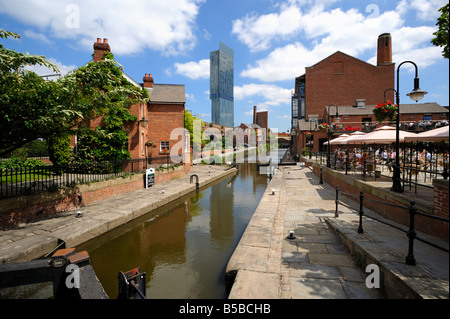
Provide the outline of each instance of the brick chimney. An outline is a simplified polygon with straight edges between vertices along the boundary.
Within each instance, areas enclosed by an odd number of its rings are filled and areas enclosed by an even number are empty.
[[[97,42],[93,44],[94,52],[94,62],[100,62],[98,61],[102,60],[103,56],[106,52],[110,52],[110,47],[108,43],[108,39],[103,39],[103,43],[101,42],[101,38],[97,38]]]
[[[392,64],[392,50],[391,35],[388,33],[384,33],[380,35],[379,35],[378,39],[377,60],[377,64],[378,66],[383,65]]]
[[[143,87],[146,88],[153,88],[154,81],[153,80],[152,74],[145,74],[144,78],[143,79]]]
[[[253,113],[253,124],[257,124],[257,106],[254,106]]]

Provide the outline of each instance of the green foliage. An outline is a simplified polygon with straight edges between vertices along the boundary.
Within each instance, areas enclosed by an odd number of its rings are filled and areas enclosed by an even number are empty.
[[[436,37],[431,40],[432,44],[438,47],[443,47],[442,54],[444,58],[449,59],[449,55],[450,56],[448,43],[449,41],[449,2],[445,6],[439,9],[439,12],[441,12],[441,16],[437,20],[436,26],[438,27],[438,31],[437,31],[432,34]]]
[[[48,151],[46,141],[42,140],[35,140],[19,148],[12,152],[12,156],[22,157],[26,158],[27,157],[39,157],[48,156]]]
[[[32,168],[36,167],[45,166],[45,165],[42,161],[34,159],[26,159],[18,157],[13,157],[5,161],[1,161],[0,164],[0,169],[18,169],[22,167]]]
[[[116,63],[112,54],[107,54],[102,61],[97,63],[91,62],[84,66],[55,81],[46,81],[34,73],[23,69],[27,65],[42,65],[50,68],[57,73],[59,69],[42,56],[25,54],[6,49],[0,44],[0,138],[2,145],[0,152],[0,156],[9,154],[14,150],[40,137],[45,139],[55,135],[68,134],[76,134],[86,127],[84,120],[89,120],[105,115],[110,115],[110,127],[106,134],[111,133],[112,127],[118,128],[117,117],[127,112],[129,106],[135,103],[145,103],[149,98],[147,90],[133,85],[122,76],[121,66]],[[0,38],[15,37],[21,37],[16,34],[8,31],[0,30]],[[123,121],[132,120],[126,113]],[[123,140],[123,134],[119,132],[116,134]]]
[[[48,144],[48,148],[50,159],[54,166],[58,168],[66,165],[69,163],[71,155],[70,144],[70,135],[64,134],[66,135],[62,135],[52,136],[47,140]]]

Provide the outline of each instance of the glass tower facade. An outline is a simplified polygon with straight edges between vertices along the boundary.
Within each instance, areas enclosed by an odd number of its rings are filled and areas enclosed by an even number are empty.
[[[211,121],[215,124],[222,125],[226,127],[234,127],[234,51],[230,48],[221,42],[218,50],[210,53],[210,88],[211,110]]]

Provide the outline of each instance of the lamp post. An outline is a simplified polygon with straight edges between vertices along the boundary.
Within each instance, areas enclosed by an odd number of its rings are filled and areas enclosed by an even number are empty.
[[[393,184],[391,188],[392,191],[400,193],[404,191],[401,184],[400,171],[399,150],[399,146],[400,142],[399,139],[400,131],[399,133],[400,119],[400,104],[399,81],[399,71],[401,66],[406,63],[410,63],[414,65],[415,69],[414,88],[410,93],[406,94],[408,96],[414,101],[417,102],[421,100],[427,92],[423,91],[419,88],[419,83],[418,70],[417,66],[414,62],[410,61],[403,61],[397,68],[397,84],[395,92],[396,94],[396,103],[398,107],[396,118],[396,127],[395,158],[395,164],[393,174]]]
[[[327,118],[328,124],[328,134],[327,153],[327,161],[326,165],[328,169],[329,168],[331,167],[330,158],[331,155],[330,154],[331,149],[330,142],[331,129],[330,120],[330,110],[331,106],[335,106],[336,110],[336,119],[339,119],[338,110],[338,106],[335,104],[331,104],[333,105],[328,106]]]

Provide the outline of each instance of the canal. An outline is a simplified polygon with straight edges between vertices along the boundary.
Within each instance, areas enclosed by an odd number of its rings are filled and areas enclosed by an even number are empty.
[[[118,271],[126,272],[139,266],[146,275],[146,296],[150,299],[215,299],[226,298],[225,283],[225,270],[227,263],[253,214],[270,180],[270,176],[259,172],[256,164],[244,163],[239,165],[237,174],[227,177],[208,187],[179,199],[172,203],[151,212],[131,222],[77,247],[77,251],[88,250],[91,264],[109,297],[116,298],[118,291]],[[282,157],[285,151],[280,150],[273,158]]]

